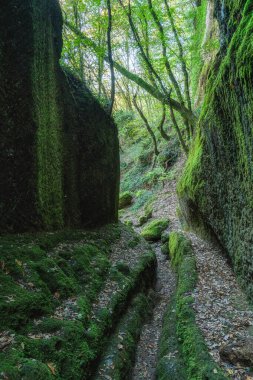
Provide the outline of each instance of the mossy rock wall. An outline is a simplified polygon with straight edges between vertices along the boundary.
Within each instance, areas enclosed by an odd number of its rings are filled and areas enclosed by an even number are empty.
[[[62,46],[62,19],[60,7],[57,0],[10,0],[1,6],[0,23],[0,161],[1,168],[0,179],[0,230],[19,231],[43,229],[53,229],[76,225],[82,226],[102,224],[117,220],[118,175],[118,144],[116,128],[111,120],[83,84],[69,74],[63,72],[59,64]]]
[[[63,99],[64,119],[64,183],[65,205],[65,217],[66,223],[71,225],[81,223],[82,226],[93,225],[102,225],[109,222],[117,220],[119,177],[119,168],[117,130],[111,119],[104,111],[86,87],[69,73],[61,72],[61,84],[64,95]]]
[[[249,296],[253,299],[253,174],[253,68],[252,64],[253,52],[252,38],[253,34],[253,0],[244,0],[232,1],[215,1],[215,14],[219,24],[220,34],[220,51],[217,56],[210,73],[196,138],[183,175],[178,186],[178,192],[182,209],[187,221],[195,227],[202,228],[207,225],[219,240],[229,255],[242,283],[247,288]]]

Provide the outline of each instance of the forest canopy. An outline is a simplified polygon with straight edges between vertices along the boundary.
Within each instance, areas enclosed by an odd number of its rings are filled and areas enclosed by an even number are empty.
[[[191,62],[193,58],[194,34],[194,19],[196,15],[196,5],[193,1],[163,0],[126,1],[120,0],[100,0],[96,1],[72,0],[61,0],[64,16],[64,48],[62,58],[62,64],[73,71],[80,79],[85,81],[99,100],[110,113],[112,109],[117,120],[131,118],[135,115],[144,123],[154,143],[156,153],[157,149],[152,126],[160,131],[158,138],[169,140],[168,132],[174,128],[184,151],[188,152],[189,146],[196,124],[197,118],[193,110],[194,95],[190,89],[193,81],[191,67]]]

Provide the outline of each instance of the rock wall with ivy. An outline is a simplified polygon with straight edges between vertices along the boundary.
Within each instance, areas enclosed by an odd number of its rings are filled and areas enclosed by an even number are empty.
[[[215,0],[215,16],[218,21],[220,38],[220,49],[210,71],[202,110],[193,148],[190,153],[188,161],[182,177],[178,186],[178,192],[183,213],[188,222],[196,228],[208,227],[216,236],[229,255],[241,282],[247,289],[249,295],[253,300],[253,91],[252,87],[253,79],[253,46],[252,42],[253,30],[253,0]]]
[[[59,62],[62,46],[62,20],[60,7],[57,0],[11,0],[1,5],[0,22],[0,196],[0,230],[18,231],[61,228],[65,226],[82,226],[102,224],[117,220],[118,172],[118,144],[116,128],[111,120],[83,84],[61,69]]]

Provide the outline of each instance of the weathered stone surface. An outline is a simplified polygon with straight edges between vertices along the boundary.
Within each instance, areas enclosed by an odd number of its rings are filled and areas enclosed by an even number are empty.
[[[244,0],[234,2],[217,0],[215,4],[216,14],[220,29],[221,47],[209,76],[204,103],[195,142],[182,178],[178,187],[178,191],[182,210],[189,223],[200,229],[205,224],[214,233],[230,256],[235,269],[241,281],[247,288],[249,296],[253,299],[253,188],[253,96],[252,88],[253,74],[252,60],[253,56],[252,43],[253,23],[252,2]]]
[[[81,226],[101,224],[117,220],[118,172],[119,165],[117,132],[113,123],[86,88],[77,80],[70,75],[63,72],[59,64],[62,45],[62,20],[60,8],[57,0],[11,0],[1,4],[0,21],[0,199],[0,230],[21,231],[36,229],[53,229],[76,225]]]
[[[252,337],[248,337],[246,338],[242,338],[235,342],[228,344],[220,348],[220,354],[223,359],[236,365],[236,364],[245,365],[251,367],[253,366],[253,339]]]

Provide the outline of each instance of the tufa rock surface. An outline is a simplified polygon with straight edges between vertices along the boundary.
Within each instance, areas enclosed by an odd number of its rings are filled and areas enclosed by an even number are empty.
[[[210,72],[203,106],[193,148],[190,154],[185,170],[178,187],[181,208],[188,223],[202,231],[206,226],[217,238],[230,257],[241,283],[245,286],[251,299],[253,299],[253,155],[253,93],[252,89],[253,73],[252,59],[253,55],[252,41],[253,25],[253,14],[252,1],[240,0],[233,2],[227,0],[223,1],[215,0],[215,16],[218,20],[220,37],[220,49]]]
[[[1,5],[0,22],[0,163],[0,230],[12,232],[45,229],[50,230],[70,226],[94,226],[117,220],[117,207],[119,172],[118,141],[116,128],[112,121],[84,85],[70,74],[63,71],[59,64],[62,46],[62,20],[60,7],[57,0],[11,0]]]

